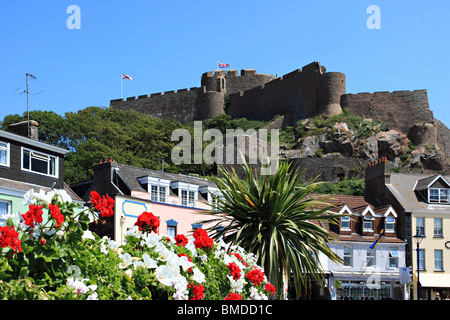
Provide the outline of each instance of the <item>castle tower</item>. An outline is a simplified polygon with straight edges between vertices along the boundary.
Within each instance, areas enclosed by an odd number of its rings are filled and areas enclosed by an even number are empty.
[[[345,74],[338,72],[328,72],[320,75],[318,86],[318,114],[332,115],[336,114],[340,114],[342,112],[341,103],[340,105],[341,96],[346,93]]]

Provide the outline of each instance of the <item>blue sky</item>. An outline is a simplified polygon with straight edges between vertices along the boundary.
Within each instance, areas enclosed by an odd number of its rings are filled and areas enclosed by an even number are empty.
[[[217,61],[230,64],[233,69],[253,68],[262,73],[282,75],[315,61],[320,61],[328,70],[346,73],[347,93],[427,89],[430,107],[436,117],[450,128],[450,101],[448,76],[450,72],[450,24],[448,20],[450,1],[383,1],[379,0],[313,1],[213,1],[173,1],[104,0],[12,1],[0,0],[1,71],[0,86],[2,101],[0,109],[0,121],[6,114],[26,112],[26,96],[18,93],[17,88],[25,89],[25,73],[37,75],[38,80],[30,80],[30,90],[42,93],[30,97],[30,110],[52,110],[61,115],[91,106],[108,106],[110,99],[120,98],[120,74],[124,73],[134,77],[132,82],[124,81],[124,97],[199,86],[201,74],[216,68]],[[366,22],[370,15],[366,11],[370,5],[378,5],[381,13],[381,29],[368,30]],[[81,29],[68,30],[66,22],[70,15],[66,11],[70,5],[79,5]]]

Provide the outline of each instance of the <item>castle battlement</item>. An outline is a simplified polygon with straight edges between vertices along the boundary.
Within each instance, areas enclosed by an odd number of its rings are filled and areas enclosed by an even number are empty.
[[[125,110],[132,109],[162,119],[172,119],[185,123],[197,120],[203,120],[225,112],[235,118],[243,118],[266,121],[273,119],[277,115],[284,115],[283,125],[292,125],[300,120],[321,114],[332,115],[342,112],[342,108],[347,108],[354,114],[383,121],[390,127],[407,134],[410,126],[416,122],[433,122],[434,118],[428,104],[427,90],[409,90],[350,93],[346,93],[345,74],[338,72],[327,72],[326,68],[316,61],[288,73],[280,77],[267,74],[259,73],[254,69],[208,71],[202,74],[199,87],[195,87],[141,95],[124,99],[111,100],[110,107]],[[225,111],[225,96],[228,96]]]

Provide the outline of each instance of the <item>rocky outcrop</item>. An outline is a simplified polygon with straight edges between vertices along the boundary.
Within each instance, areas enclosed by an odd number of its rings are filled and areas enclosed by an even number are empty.
[[[372,161],[382,158],[389,160],[394,170],[409,172],[426,172],[431,171],[450,172],[449,160],[445,152],[441,149],[437,139],[438,133],[436,126],[431,123],[417,123],[411,126],[408,135],[396,130],[380,131],[374,127],[373,131],[365,130],[363,135],[360,131],[350,129],[348,124],[344,122],[339,122],[320,128],[315,127],[312,121],[305,120],[301,123],[303,136],[299,138],[294,148],[282,150],[282,156],[289,158],[334,158],[338,157],[357,158]],[[364,123],[358,126],[367,128]]]

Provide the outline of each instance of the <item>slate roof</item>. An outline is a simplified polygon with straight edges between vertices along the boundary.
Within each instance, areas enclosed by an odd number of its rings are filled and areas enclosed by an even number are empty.
[[[421,174],[411,174],[391,173],[390,178],[390,183],[385,185],[394,196],[395,196],[397,200],[407,212],[420,210],[421,211],[444,212],[450,212],[450,206],[444,205],[428,204],[423,199],[415,190],[417,190],[416,181],[421,187],[432,182],[436,176],[432,176]],[[450,181],[450,176],[442,176],[448,181]]]
[[[146,192],[147,190],[143,188],[143,187],[137,179],[148,176],[156,178],[170,180],[170,182],[181,182],[198,185],[200,187],[216,187],[216,184],[213,182],[203,178],[165,172],[155,170],[136,167],[122,164],[116,163],[116,167],[119,169],[116,172],[122,179],[129,189],[135,191],[142,191]]]
[[[38,192],[41,190],[45,190],[43,191],[47,192],[51,190],[51,188],[33,184],[8,179],[4,178],[0,178],[0,186],[25,191],[25,192],[31,190],[29,189],[34,189],[34,191]],[[65,182],[64,184],[64,189],[72,199],[74,201],[76,201],[83,202],[83,201]]]

